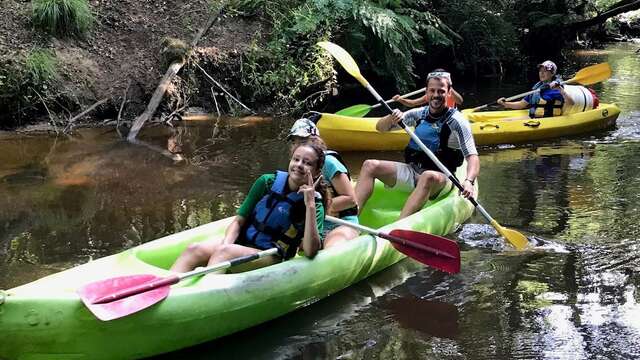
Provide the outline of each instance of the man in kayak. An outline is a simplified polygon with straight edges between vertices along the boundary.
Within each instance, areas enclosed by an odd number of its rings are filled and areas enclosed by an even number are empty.
[[[447,79],[438,73],[430,73],[427,77],[426,95],[428,100],[427,106],[410,110],[404,113],[397,109],[391,114],[380,119],[375,126],[377,130],[383,132],[390,131],[398,128],[397,124],[402,120],[408,126],[415,126],[415,133],[423,142],[452,173],[467,159],[467,176],[462,182],[464,190],[460,193],[467,198],[475,195],[474,184],[479,172],[479,159],[469,123],[457,109],[448,108],[445,104],[445,98],[449,88]],[[443,191],[448,191],[454,186],[412,139],[405,149],[405,163],[381,160],[366,160],[363,164],[355,191],[358,205],[361,210],[373,191],[375,178],[380,180],[388,187],[412,191],[400,214],[401,218],[411,215],[422,208],[428,199],[433,199]]]
[[[327,214],[353,223],[358,224],[358,210],[356,203],[355,191],[351,183],[351,178],[347,167],[339,153],[332,150],[325,150],[325,161],[322,170],[323,177],[330,185],[331,200],[327,210]],[[297,120],[292,127],[287,138],[290,141],[296,146],[302,143],[315,143],[326,149],[326,145],[320,136],[320,133],[314,122],[320,118],[320,113],[310,112],[308,116]],[[347,226],[339,226],[333,223],[325,222],[324,229],[324,248],[329,248],[359,236],[359,231]]]
[[[463,103],[463,98],[452,86],[452,82],[450,73],[445,70],[441,68],[439,68],[432,71],[431,74],[440,73],[440,76],[444,78],[448,81],[449,87],[449,92],[446,97],[445,103],[447,107],[456,108]],[[428,102],[427,95],[414,99],[409,99],[403,98],[399,95],[395,95],[392,99],[400,103],[405,106],[413,108],[414,107],[422,105]]]
[[[519,101],[509,102],[503,97],[497,100],[497,103],[508,109],[522,109],[529,108],[529,118],[553,117],[562,115],[563,106],[573,106],[573,99],[566,93],[560,77],[556,75],[557,71],[557,65],[553,62],[548,60],[538,65],[538,73],[540,81],[533,86],[532,90],[539,90],[541,91],[528,95]]]
[[[326,189],[321,181],[321,170],[325,160],[325,156],[322,148],[311,143],[294,146],[287,172],[279,171],[274,174],[264,174],[255,181],[233,220],[227,228],[222,242],[218,239],[212,239],[189,245],[178,258],[170,270],[178,272],[187,272],[199,266],[215,264],[242,256],[250,255],[275,247],[279,249],[280,258],[285,259],[294,257],[300,245],[306,257],[313,257],[321,247],[321,235],[323,230],[325,201],[326,197],[316,192],[316,187],[326,194]],[[277,259],[268,259],[268,263]]]

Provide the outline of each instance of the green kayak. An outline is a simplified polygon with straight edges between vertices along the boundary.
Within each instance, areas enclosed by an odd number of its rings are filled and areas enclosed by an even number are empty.
[[[80,301],[75,291],[84,284],[111,277],[136,274],[170,275],[168,269],[180,252],[190,243],[222,236],[231,217],[149,242],[118,254],[99,259],[6,291],[0,291],[0,359],[124,359],[144,357],[176,350],[221,337],[257,325],[313,303],[341,290],[401,260],[405,256],[395,250],[388,241],[364,235],[341,246],[322,251],[312,260],[299,256],[288,261],[260,269],[234,274],[211,274],[174,285],[168,297],[156,305],[125,317],[109,321],[99,321]],[[413,216],[394,222],[406,198],[407,193],[391,192],[377,182],[374,194],[363,211],[361,221],[364,225],[389,231],[396,228],[410,229],[442,235],[449,233],[471,216],[474,206],[459,196],[457,190],[442,195]]]

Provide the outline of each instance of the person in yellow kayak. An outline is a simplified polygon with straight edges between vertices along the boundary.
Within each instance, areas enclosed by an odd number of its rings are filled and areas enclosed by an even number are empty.
[[[427,77],[426,91],[428,106],[412,109],[404,113],[398,109],[377,121],[376,130],[384,132],[399,128],[397,124],[402,120],[408,126],[414,126],[416,135],[453,174],[466,158],[467,164],[466,178],[461,182],[464,189],[461,194],[467,198],[475,196],[474,183],[479,173],[480,164],[478,154],[468,120],[456,109],[446,107],[445,98],[449,90],[448,79],[437,73],[430,73]],[[412,138],[404,151],[405,163],[390,161],[369,159],[363,163],[355,190],[358,206],[362,209],[373,191],[375,178],[381,180],[387,187],[412,191],[400,214],[400,218],[410,215],[421,209],[428,200],[436,197],[443,191],[449,191],[454,186],[451,182],[416,144]]]
[[[331,200],[326,212],[330,215],[358,225],[358,209],[354,189],[351,183],[351,178],[347,167],[340,154],[332,150],[326,150],[326,145],[320,136],[320,132],[315,123],[320,117],[321,113],[311,112],[295,122],[290,130],[287,139],[296,146],[302,143],[316,143],[325,149],[325,161],[322,170],[323,177],[330,185]],[[329,248],[359,236],[358,231],[348,226],[342,226],[329,222],[325,222],[324,229],[324,248]]]
[[[463,103],[463,98],[452,86],[452,82],[450,73],[445,70],[441,68],[439,68],[432,71],[431,74],[439,74],[443,78],[447,79],[449,86],[449,91],[445,99],[446,106],[452,108],[456,108]],[[397,95],[393,96],[393,100],[398,102],[405,106],[409,107],[413,107],[420,106],[428,102],[426,93],[425,96],[414,99],[401,98],[401,96]]]
[[[508,109],[524,109],[529,108],[529,118],[535,118],[559,116],[563,114],[563,107],[568,106],[572,106],[574,102],[571,96],[566,93],[561,79],[557,74],[557,65],[553,62],[548,60],[538,65],[538,70],[539,80],[532,88],[532,90],[541,90],[537,92],[529,95],[518,101],[508,102],[504,97],[497,100],[497,103]]]
[[[300,246],[307,257],[313,258],[321,247],[321,236],[324,224],[324,202],[328,195],[326,187],[321,180],[321,172],[325,159],[324,151],[320,146],[310,143],[305,143],[293,147],[287,173],[279,170],[274,174],[264,174],[255,181],[243,203],[237,211],[236,216],[227,228],[221,243],[218,238],[189,245],[176,260],[170,270],[178,272],[187,272],[199,266],[216,264],[231,259],[252,254],[275,247],[279,249],[279,257],[285,260],[294,256]],[[266,260],[272,262],[277,260],[273,258]],[[316,192],[317,187],[321,192]]]

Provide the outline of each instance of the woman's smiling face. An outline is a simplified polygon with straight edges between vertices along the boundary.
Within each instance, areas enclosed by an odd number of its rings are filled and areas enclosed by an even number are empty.
[[[301,145],[296,148],[293,153],[289,163],[288,172],[291,179],[295,184],[299,186],[307,182],[307,174],[310,173],[314,179],[319,174],[318,163],[318,156],[313,148],[305,145]]]

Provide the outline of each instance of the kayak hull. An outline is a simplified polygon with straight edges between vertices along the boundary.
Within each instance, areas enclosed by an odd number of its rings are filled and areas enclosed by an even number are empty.
[[[159,303],[131,315],[110,321],[100,321],[82,304],[75,290],[87,283],[117,276],[139,274],[169,275],[168,268],[182,250],[192,242],[222,237],[231,217],[149,242],[118,254],[99,259],[7,291],[0,294],[0,359],[117,359],[140,358],[172,351],[215,339],[262,323],[313,303],[371,275],[403,259],[404,255],[396,251],[388,241],[365,235],[337,247],[322,251],[312,260],[301,256],[272,266],[236,274],[214,274],[187,280],[173,286],[168,297]],[[368,226],[385,229],[404,228],[444,235],[451,232],[471,215],[474,207],[454,191],[443,195],[412,216],[395,222],[407,194],[390,192],[377,182],[374,193],[362,215],[362,222]]]
[[[600,104],[599,108],[593,110],[550,118],[530,119],[521,119],[528,114],[526,110],[475,112],[468,110],[463,110],[463,114],[471,121],[471,128],[477,145],[493,145],[506,143],[513,144],[544,140],[566,136],[571,136],[606,129],[615,125],[620,109],[614,104]],[[322,114],[318,127],[323,138],[329,148],[339,151],[372,151],[403,150],[410,138],[403,130],[399,130],[383,133],[376,131],[375,126],[378,118],[361,118],[328,114]],[[521,118],[515,121],[507,119]]]

